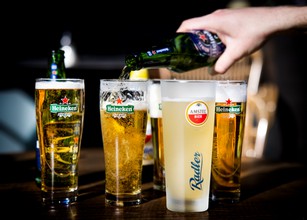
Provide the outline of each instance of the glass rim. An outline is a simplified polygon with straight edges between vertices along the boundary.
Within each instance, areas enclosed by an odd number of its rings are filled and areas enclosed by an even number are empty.
[[[218,81],[216,80],[209,80],[201,79],[203,80],[195,79],[163,79],[159,82],[175,83],[215,83]]]
[[[221,84],[225,84],[238,83],[242,83],[247,84],[247,81],[243,79],[234,79],[230,80],[216,80],[217,83]]]
[[[119,82],[123,83],[130,82],[147,82],[151,80],[149,79],[100,79],[100,82]]]
[[[55,78],[57,79],[47,78],[48,77],[44,78],[43,77],[41,78],[36,78],[35,81],[54,81],[52,82],[59,81],[84,81],[84,79],[82,78]]]

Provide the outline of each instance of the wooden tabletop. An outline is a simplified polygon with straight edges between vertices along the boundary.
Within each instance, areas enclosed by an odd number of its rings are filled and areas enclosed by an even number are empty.
[[[152,185],[153,165],[147,165],[143,167],[143,201],[141,205],[128,207],[116,207],[106,206],[104,199],[104,164],[102,148],[83,148],[81,152],[78,202],[73,206],[47,210],[40,204],[40,190],[36,185],[34,180],[35,174],[35,152],[30,152],[19,154],[8,154],[0,155],[1,174],[0,181],[0,197],[1,201],[0,210],[1,219],[14,219],[18,217],[33,219],[71,219],[75,220],[80,219],[174,219],[220,219],[224,220],[231,219],[254,219],[258,220],[267,219],[307,219],[307,170],[304,165],[293,163],[263,161],[265,160],[242,158],[241,189],[241,201],[236,204],[217,204],[210,202],[208,211],[197,213],[182,213],[172,212],[166,209],[166,200],[165,193],[153,189]]]

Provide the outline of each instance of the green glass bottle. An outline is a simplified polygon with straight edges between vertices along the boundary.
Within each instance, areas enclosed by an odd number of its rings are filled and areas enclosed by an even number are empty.
[[[65,79],[66,77],[65,58],[65,53],[64,51],[59,49],[60,50],[53,50],[51,51],[51,55],[48,61],[47,76],[46,75],[47,78],[58,79]],[[35,181],[37,186],[40,187],[41,185],[41,171],[40,154],[39,143],[37,140],[36,145],[36,168]]]
[[[64,51],[59,49],[60,50],[52,50],[51,53],[51,57],[49,58],[48,65],[47,77],[49,78],[56,79],[66,78],[66,76],[65,61],[64,63],[65,58]]]
[[[219,56],[223,53],[226,47],[219,38],[217,34],[212,33],[205,30],[198,30],[193,32],[176,33],[174,37],[168,40],[159,46],[155,46],[143,51],[126,55],[125,60],[125,66],[123,70],[122,77],[131,71],[138,70],[144,68],[150,69],[151,68],[167,68],[173,71],[180,73],[202,67],[214,65]]]

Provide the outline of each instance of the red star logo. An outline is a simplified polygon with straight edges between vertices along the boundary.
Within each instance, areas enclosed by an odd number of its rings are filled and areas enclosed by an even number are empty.
[[[69,99],[65,96],[65,97],[61,99],[63,104],[68,104]]]
[[[199,38],[203,40],[203,41],[206,40],[206,36],[204,35],[200,35]]]
[[[228,98],[226,101],[226,104],[229,105],[233,102]]]
[[[122,104],[122,101],[119,97],[117,100],[117,104]]]
[[[74,143],[78,143],[79,139],[78,137],[74,137]]]

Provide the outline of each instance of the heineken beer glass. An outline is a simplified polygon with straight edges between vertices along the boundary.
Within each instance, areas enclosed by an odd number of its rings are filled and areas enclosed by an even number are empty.
[[[164,147],[163,142],[162,119],[162,114],[161,91],[161,87],[159,79],[154,79],[150,81],[148,88],[149,98],[149,111],[151,123],[152,141],[154,155],[153,180],[153,188],[158,190],[165,191],[165,181],[164,158]]]
[[[213,152],[212,161],[211,193],[212,200],[218,202],[227,202],[234,203],[239,201],[240,197],[240,180],[241,162],[242,146],[244,133],[246,110],[247,88],[247,83],[243,80],[226,80],[217,82],[216,98],[215,115]]]
[[[141,203],[142,166],[148,116],[147,89],[148,81],[138,80],[100,79],[100,114],[105,163],[105,199],[107,204],[119,206],[136,205]]]
[[[35,85],[35,100],[36,110],[37,132],[39,144],[41,171],[41,183],[42,201],[44,205],[56,206],[61,204],[68,205],[76,201],[78,194],[78,166],[83,128],[85,104],[85,87],[83,79],[57,79],[41,78],[36,80]]]
[[[209,190],[211,174],[211,163],[213,138],[215,95],[216,84],[215,81],[203,80],[163,80],[161,83],[162,107],[163,134],[164,142],[165,169],[166,189],[166,205],[168,210],[179,212],[202,212],[207,210],[209,206]]]

